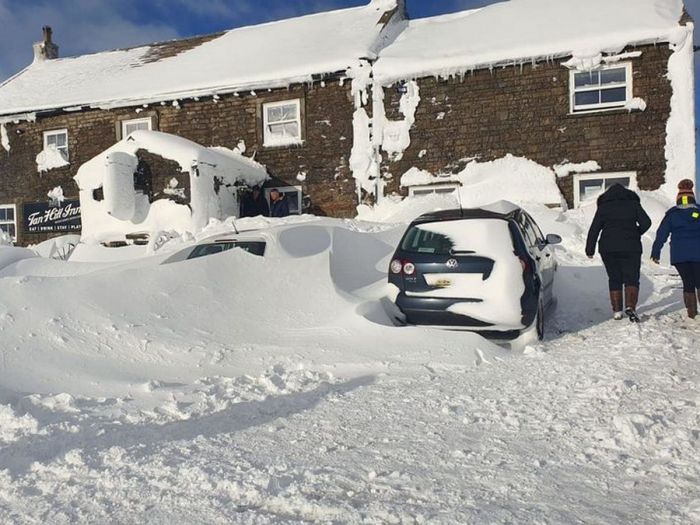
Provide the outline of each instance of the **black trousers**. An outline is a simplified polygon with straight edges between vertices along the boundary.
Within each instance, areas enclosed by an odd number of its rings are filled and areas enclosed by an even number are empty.
[[[620,291],[625,286],[639,287],[640,283],[641,261],[641,253],[635,253],[621,252],[619,253],[614,252],[610,253],[601,254],[609,280],[609,287],[610,291]]]
[[[688,262],[684,263],[678,263],[674,265],[680,275],[683,282],[684,293],[694,293],[698,290],[700,290],[700,262]]]

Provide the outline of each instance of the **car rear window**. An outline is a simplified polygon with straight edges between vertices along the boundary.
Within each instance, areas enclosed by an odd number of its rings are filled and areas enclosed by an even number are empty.
[[[490,251],[489,247],[490,243],[504,243],[512,250],[513,244],[507,221],[500,219],[461,219],[463,220],[445,221],[415,225],[407,232],[401,245],[401,250],[410,253],[445,255],[456,253],[483,254]]]
[[[266,243],[262,241],[234,241],[230,242],[223,242],[199,245],[193,250],[188,259],[192,259],[215,254],[230,250],[234,248],[239,248],[253,255],[260,256],[264,256],[266,245]]]

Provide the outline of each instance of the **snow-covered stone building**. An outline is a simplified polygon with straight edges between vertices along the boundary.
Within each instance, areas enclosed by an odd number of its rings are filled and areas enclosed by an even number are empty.
[[[692,24],[679,0],[509,0],[480,9],[428,19],[408,20],[403,0],[370,0],[363,6],[241,28],[217,34],[62,59],[49,29],[36,47],[32,65],[0,85],[0,225],[26,244],[79,227],[76,175],[79,168],[137,130],[158,131],[188,139],[204,148],[219,147],[235,150],[265,166],[270,177],[267,186],[284,188],[295,210],[344,217],[353,216],[358,202],[379,200],[390,192],[421,194],[452,191],[459,180],[448,176],[460,171],[470,159],[493,160],[510,155],[529,159],[552,171],[569,205],[574,207],[614,180],[651,191],[695,174]],[[183,170],[159,155],[141,156],[147,177],[137,189],[150,203],[164,198],[193,208],[189,186],[170,187],[174,174]],[[100,182],[88,176],[77,178],[90,181],[93,200],[104,199]],[[124,228],[141,229],[135,214]],[[63,209],[47,195],[61,195]],[[419,170],[427,176],[401,177]]]
[[[58,225],[52,219],[38,228],[28,226],[29,215],[49,210],[48,192],[60,185],[67,204],[76,209],[79,190],[74,178],[80,167],[135,130],[153,130],[179,136],[206,147],[215,146],[245,150],[245,155],[266,166],[271,179],[267,185],[285,190],[293,210],[344,216],[353,215],[356,204],[356,188],[349,163],[353,140],[353,111],[352,77],[365,60],[374,60],[385,43],[394,39],[399,22],[406,19],[400,5],[392,0],[374,0],[364,6],[230,30],[224,33],[69,58],[59,58],[49,30],[35,49],[35,60],[30,66],[0,85],[0,204],[20,244],[33,243],[80,225],[80,221]],[[150,200],[175,197],[164,192],[173,176],[172,164],[153,160],[147,185]]]

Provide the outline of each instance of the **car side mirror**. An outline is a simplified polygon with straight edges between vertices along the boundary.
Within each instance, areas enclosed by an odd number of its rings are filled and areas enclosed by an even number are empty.
[[[549,245],[557,245],[562,243],[562,237],[558,235],[554,234],[548,234],[546,237],[546,243]]]

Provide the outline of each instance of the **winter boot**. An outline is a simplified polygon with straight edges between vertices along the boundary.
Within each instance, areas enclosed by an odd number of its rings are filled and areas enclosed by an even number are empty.
[[[610,291],[610,298],[611,304],[613,311],[615,320],[621,320],[623,317],[623,294],[622,290],[617,290],[613,291]]]
[[[684,299],[685,305],[687,309],[688,317],[694,320],[697,315],[698,311],[698,307],[696,295],[695,293],[684,293]]]
[[[641,321],[636,312],[636,309],[638,301],[639,293],[639,288],[635,286],[625,286],[625,306],[626,304],[625,313],[631,322],[636,323]]]

